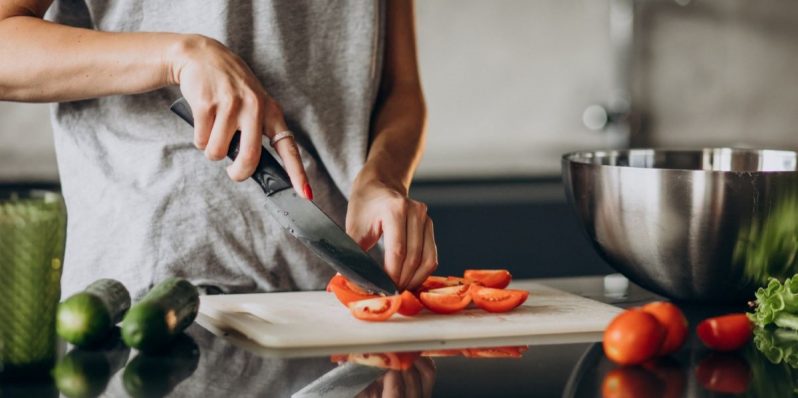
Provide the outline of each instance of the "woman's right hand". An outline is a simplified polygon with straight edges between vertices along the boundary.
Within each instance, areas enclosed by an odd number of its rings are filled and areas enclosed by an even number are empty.
[[[208,159],[217,161],[225,158],[233,135],[237,129],[241,131],[240,149],[237,157],[227,169],[229,177],[236,181],[243,181],[252,175],[260,159],[262,134],[266,134],[270,139],[277,133],[288,130],[281,107],[266,91],[243,60],[218,41],[199,35],[180,35],[177,44],[167,56],[169,61],[172,81],[180,86],[183,95],[191,106],[194,119],[194,145],[203,151]],[[282,160],[296,192],[308,199],[312,199],[312,192],[294,138],[280,139],[275,145],[275,149]]]

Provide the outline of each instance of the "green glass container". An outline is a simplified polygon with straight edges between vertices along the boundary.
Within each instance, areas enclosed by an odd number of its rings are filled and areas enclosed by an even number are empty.
[[[55,363],[57,342],[55,331],[55,316],[60,297],[60,281],[64,251],[66,227],[66,212],[61,195],[55,192],[31,190],[24,191],[0,192],[0,378],[38,375],[47,372]]]

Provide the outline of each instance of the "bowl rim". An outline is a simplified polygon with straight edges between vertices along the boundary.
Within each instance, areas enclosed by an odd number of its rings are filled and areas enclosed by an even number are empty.
[[[638,153],[642,154],[649,153],[694,153],[698,154],[709,152],[752,153],[768,153],[786,155],[792,155],[798,162],[798,151],[782,149],[756,148],[716,147],[686,148],[663,148],[640,147],[636,148],[583,150],[569,152],[562,155],[561,160],[564,164],[575,164],[593,167],[661,171],[683,172],[749,174],[753,173],[772,174],[798,174],[798,168],[794,170],[714,170],[687,168],[644,167],[625,165],[609,165],[592,163],[588,160],[597,157],[617,156],[624,154]]]

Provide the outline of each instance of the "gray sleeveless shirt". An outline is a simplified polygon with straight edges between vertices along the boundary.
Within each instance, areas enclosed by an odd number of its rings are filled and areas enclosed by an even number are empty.
[[[145,94],[106,97],[92,100],[56,104],[53,109],[54,136],[62,188],[68,211],[67,243],[62,284],[65,296],[104,276],[121,280],[136,297],[167,276],[182,276],[199,285],[214,286],[225,292],[321,289],[332,274],[331,269],[281,228],[266,212],[263,194],[252,180],[236,184],[226,176],[224,165],[230,161],[210,162],[193,145],[192,129],[168,110],[170,103],[180,96],[178,88],[166,88]],[[342,226],[352,181],[364,163],[368,148],[370,120],[381,71],[383,5],[378,1],[260,0],[56,0],[46,17],[60,23],[105,31],[156,31],[203,34],[221,41],[247,62],[268,92],[283,106],[289,128],[295,133],[314,194],[314,201]]]

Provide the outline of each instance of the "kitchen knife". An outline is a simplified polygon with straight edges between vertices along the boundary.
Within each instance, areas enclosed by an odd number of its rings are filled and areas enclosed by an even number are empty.
[[[338,272],[366,290],[382,294],[393,295],[398,293],[396,286],[380,265],[357,245],[345,232],[311,201],[298,196],[291,186],[289,177],[283,168],[267,150],[263,147],[257,168],[251,178],[257,182],[266,195],[266,206],[270,213],[282,227],[312,250]],[[189,104],[183,97],[172,104],[170,109],[187,122],[193,126],[193,117]],[[240,136],[240,132],[236,132],[231,141],[228,152],[228,157],[233,160],[238,155]]]
[[[290,396],[293,398],[350,398],[356,396],[385,374],[387,370],[376,367],[366,366],[353,363],[346,363],[338,366]]]

